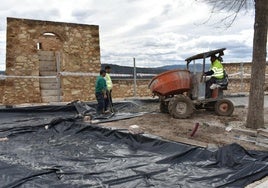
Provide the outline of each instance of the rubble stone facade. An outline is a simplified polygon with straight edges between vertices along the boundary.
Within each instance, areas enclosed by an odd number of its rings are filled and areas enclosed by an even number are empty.
[[[7,18],[7,33],[6,56],[6,76],[20,76],[20,78],[7,78],[1,82],[2,96],[2,104],[34,103],[42,102],[42,93],[51,93],[53,96],[53,90],[45,87],[42,92],[39,76],[53,77],[55,81],[58,74],[57,83],[60,90],[57,94],[60,101],[70,101],[78,99],[83,100],[91,100],[95,99],[94,92],[95,75],[97,75],[100,69],[99,27],[95,25],[90,25],[67,23],[45,21],[11,18]],[[41,72],[41,61],[46,62],[57,62],[53,65],[58,69],[50,71],[49,64],[42,66],[48,69]],[[56,56],[47,56],[45,60],[40,59],[41,52],[52,52],[52,54],[59,54]],[[58,72],[78,73],[75,76],[71,75],[59,76]],[[85,73],[86,71],[94,74],[91,76],[79,76],[79,73]],[[49,59],[50,57],[58,58],[58,61]],[[54,85],[50,83],[49,87]]]
[[[144,97],[153,96],[148,88],[148,85],[150,81],[151,80],[147,79],[136,80],[136,85],[137,83],[136,90],[136,95],[135,97],[134,87],[134,83],[133,79],[124,79],[126,80],[120,79],[113,79],[113,89],[112,94],[113,98],[118,98],[137,97]]]
[[[250,89],[251,69],[251,63],[227,63],[223,64],[229,75],[229,81],[228,90],[225,91],[225,94],[240,93],[248,93]],[[266,75],[264,89],[265,92],[268,92],[268,63],[266,66]]]

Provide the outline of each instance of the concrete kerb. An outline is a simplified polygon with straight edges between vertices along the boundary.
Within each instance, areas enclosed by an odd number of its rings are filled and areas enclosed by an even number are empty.
[[[268,186],[268,176],[267,176],[263,178],[262,179],[252,183],[252,184],[247,185],[245,188],[267,188]]]

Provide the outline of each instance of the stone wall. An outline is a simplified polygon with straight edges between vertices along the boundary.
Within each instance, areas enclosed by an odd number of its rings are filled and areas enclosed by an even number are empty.
[[[112,94],[113,98],[119,98],[134,97],[134,83],[133,79],[129,79],[121,80],[113,79],[113,89]],[[136,90],[136,97],[142,97],[153,96],[148,88],[148,85],[150,81],[151,80],[147,79],[136,80],[137,85]]]
[[[251,68],[251,63],[225,63],[223,64],[229,76],[229,81],[228,90],[224,92],[227,94],[238,93],[248,93],[250,89]],[[264,89],[266,90],[264,91],[268,91],[268,76],[267,76],[266,76]],[[268,75],[268,70],[268,66],[266,66],[266,74]]]
[[[41,97],[40,84],[39,78],[40,74],[39,67],[40,65],[38,51],[49,51],[58,52],[60,55],[60,59],[59,70],[52,75],[46,75],[49,76],[55,76],[59,72],[80,73],[89,72],[94,74],[98,74],[100,67],[99,27],[94,25],[90,25],[67,23],[34,20],[11,18],[7,18],[7,35],[6,58],[6,76],[22,76],[19,78],[8,78],[0,84],[0,88],[4,88],[4,94],[2,94],[2,103],[7,104],[30,103],[43,102]],[[59,77],[61,85],[61,101],[67,101],[79,99],[84,100],[92,100],[94,97],[90,95],[84,95],[84,93],[90,93],[94,92],[94,79],[92,76],[87,78],[84,76],[73,76],[69,76],[67,75]],[[80,90],[82,95],[77,94]]]
[[[5,80],[1,80],[0,78],[0,104],[1,104],[4,96],[5,88]]]
[[[94,77],[90,77],[86,76],[82,77],[70,76],[63,76],[62,79],[62,84],[64,87],[61,92],[62,92],[62,96],[64,96],[64,101],[68,101],[67,102],[76,100],[87,101],[95,100],[95,84],[96,78]]]

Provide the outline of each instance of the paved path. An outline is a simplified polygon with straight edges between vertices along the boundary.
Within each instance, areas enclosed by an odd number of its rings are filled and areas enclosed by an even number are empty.
[[[248,96],[244,96],[246,97],[226,97],[229,99],[233,102],[235,106],[246,106],[247,108],[248,104],[248,100],[249,100]],[[264,101],[264,107],[267,107],[268,109],[268,97],[266,94]]]

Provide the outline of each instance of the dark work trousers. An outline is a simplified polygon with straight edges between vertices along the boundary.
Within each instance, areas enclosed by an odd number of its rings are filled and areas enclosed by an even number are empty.
[[[217,78],[213,77],[212,77],[207,81],[206,82],[206,91],[205,98],[211,98],[212,96],[212,90],[210,88],[211,85],[215,83],[216,83]]]
[[[107,98],[105,100],[105,112],[109,106],[111,109],[113,105],[112,102],[112,90],[108,91],[108,89],[106,93],[107,93]]]
[[[97,108],[97,113],[99,114],[104,113],[105,109],[105,100],[102,92],[96,92],[95,95],[98,103]]]

